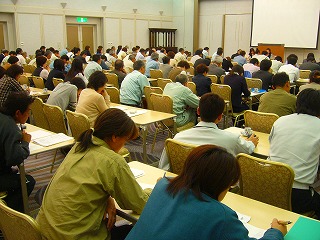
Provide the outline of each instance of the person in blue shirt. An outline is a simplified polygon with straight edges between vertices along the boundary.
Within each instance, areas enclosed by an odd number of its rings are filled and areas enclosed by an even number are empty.
[[[240,168],[238,163],[232,154],[228,153],[225,149],[212,145],[203,145],[194,149],[187,158],[182,171],[176,178],[162,178],[155,187],[138,221],[125,240],[144,240],[151,239],[155,240],[170,239],[202,239],[200,240],[210,239],[223,240],[221,239],[244,240],[255,239],[248,236],[248,231],[240,220],[235,212],[227,206],[221,203],[228,191],[230,187],[238,182],[240,175]],[[271,228],[267,230],[261,239],[276,240],[282,240],[287,231],[286,226],[280,224],[277,219],[272,219]]]
[[[158,60],[159,58],[159,54],[155,52],[151,54],[151,57],[149,61],[147,62],[146,67],[145,76],[150,77],[150,69],[159,69],[160,65]]]

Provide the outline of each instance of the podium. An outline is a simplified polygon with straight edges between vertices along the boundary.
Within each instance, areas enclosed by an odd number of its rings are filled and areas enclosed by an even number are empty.
[[[272,53],[274,56],[278,56],[282,57],[282,58],[284,62],[284,53],[285,49],[284,48],[284,44],[274,44],[262,43],[258,43],[258,48],[260,51],[260,53],[268,48],[270,48]]]

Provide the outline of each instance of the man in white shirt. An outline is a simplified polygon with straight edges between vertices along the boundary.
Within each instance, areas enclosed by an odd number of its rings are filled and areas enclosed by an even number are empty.
[[[278,56],[276,56],[272,61],[271,59],[272,63],[272,67],[271,65],[272,73],[275,74],[276,74],[281,66],[283,65],[282,61],[282,57]]]
[[[26,64],[26,59],[21,55],[23,51],[21,48],[17,48],[16,50],[17,56],[19,60],[19,63],[17,63],[21,66],[24,66],[22,65]]]
[[[180,61],[187,61],[187,60],[184,54],[184,49],[182,48],[180,48],[178,53],[176,53],[174,58],[178,64]]]
[[[196,50],[194,55],[191,59],[190,62],[192,62],[193,66],[195,64],[196,60],[201,59],[203,56],[201,50],[202,49],[198,49],[199,50]]]
[[[207,93],[201,97],[197,111],[200,116],[201,120],[195,127],[176,134],[174,138],[175,140],[190,144],[200,145],[209,144],[213,144],[225,148],[229,152],[235,156],[239,153],[244,153],[251,154],[254,150],[258,143],[259,138],[253,134],[249,138],[245,139],[236,134],[224,130],[220,130],[217,125],[221,121],[225,105],[224,99],[213,93]],[[159,168],[166,170],[170,169],[168,157],[164,148],[161,156],[159,164]]]
[[[205,47],[202,52],[202,54],[204,59],[209,57],[209,47]]]
[[[97,71],[102,71],[102,67],[100,66],[101,62],[101,56],[97,54],[96,54],[92,56],[92,60],[93,61],[89,62],[84,71],[84,75],[86,79],[90,79],[88,78],[92,75],[91,74]]]
[[[222,57],[223,52],[223,48],[219,47],[216,52],[212,55],[211,61],[215,61],[213,60],[217,58],[215,57],[221,56]]]
[[[300,75],[300,71],[299,70],[296,66],[296,65],[298,58],[295,54],[290,54],[287,58],[287,64],[280,67],[278,71],[279,72],[285,72],[289,75],[290,83],[294,83],[295,81],[299,79]]]
[[[137,52],[136,59],[137,60],[145,60],[145,55],[146,57],[145,50],[146,49],[141,48],[139,52]]]

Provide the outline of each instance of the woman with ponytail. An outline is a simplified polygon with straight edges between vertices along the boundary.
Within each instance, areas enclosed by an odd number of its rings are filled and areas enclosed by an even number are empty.
[[[133,121],[126,113],[119,109],[111,108],[101,113],[96,120],[93,128],[89,129],[81,134],[76,144],[70,151],[58,169],[47,188],[37,220],[46,239],[124,239],[126,235],[130,230],[131,226],[126,225],[122,227],[114,227],[116,210],[113,197],[122,209],[131,209],[140,215],[149,196],[147,192],[143,191],[135,179],[127,163],[123,157],[117,153],[124,145],[128,141],[138,136],[138,129]],[[124,235],[119,237],[119,232]]]

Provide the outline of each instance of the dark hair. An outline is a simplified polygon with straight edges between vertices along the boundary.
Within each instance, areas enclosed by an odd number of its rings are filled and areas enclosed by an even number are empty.
[[[295,65],[296,64],[298,59],[294,57],[291,57],[287,58],[287,63],[290,64]]]
[[[127,50],[127,47],[123,47],[122,50],[122,51],[127,52],[128,48]]]
[[[198,74],[202,74],[206,72],[207,74],[209,70],[208,66],[202,63],[203,64],[199,64],[196,68],[197,75]]]
[[[36,61],[37,67],[41,67],[47,62],[47,58],[43,56],[38,56],[36,59]]]
[[[268,55],[268,53],[265,49],[263,52],[262,50],[262,55]]]
[[[296,104],[296,112],[299,114],[306,114],[317,117],[320,117],[320,90],[316,90],[311,88],[308,88],[303,90],[298,94]]]
[[[75,54],[79,52],[80,52],[80,48],[76,47],[73,48],[73,53]]]
[[[44,55],[45,57],[49,57],[47,56],[52,55],[52,52],[49,50],[47,50]]]
[[[235,65],[234,67],[233,65],[231,72],[230,70],[230,75],[235,75],[237,72],[240,76],[241,75],[245,72],[244,71],[243,67],[239,65]]]
[[[11,51],[10,50],[9,55],[15,55],[16,56],[17,55],[16,51]]]
[[[186,69],[190,69],[190,64],[186,61],[181,61],[176,65],[179,67],[184,67]]]
[[[113,108],[109,108],[100,114],[95,121],[94,125],[94,129],[89,129],[82,133],[78,139],[79,143],[76,148],[76,152],[78,151],[82,152],[87,150],[90,146],[94,145],[92,141],[92,135],[103,140],[110,140],[113,135],[119,137],[128,137],[128,140],[134,139],[138,136],[139,132],[137,127],[133,121],[126,113],[119,109]]]
[[[242,50],[241,50],[240,54],[241,56],[245,56],[246,52]]]
[[[64,64],[63,60],[59,59],[56,59],[54,62],[54,69],[58,70],[63,72],[65,67]]]
[[[253,65],[258,64],[259,64],[259,60],[256,58],[252,58],[250,61],[250,63],[255,64]]]
[[[204,47],[204,50],[207,50],[205,51],[209,50],[209,47]]]
[[[18,57],[14,56],[10,56],[7,61],[8,63],[13,64],[17,63],[19,61]]]
[[[34,101],[34,98],[25,91],[21,91],[19,92],[11,92],[8,97],[6,101],[5,101],[2,109],[1,110],[2,113],[9,116],[14,117],[17,110],[19,110],[22,114],[26,112],[28,110],[28,106]]]
[[[272,78],[272,82],[274,87],[280,86],[278,87],[284,87],[286,83],[290,81],[289,78],[288,74],[284,72],[282,72],[275,74]]]
[[[267,59],[265,59],[261,61],[260,65],[260,69],[264,71],[268,71],[271,67],[272,65],[272,61]]]
[[[5,49],[3,49],[2,51],[2,55],[3,54],[9,53],[9,51]]]
[[[72,84],[76,86],[78,90],[79,89],[85,89],[86,87],[86,85],[82,78],[78,77],[74,77],[71,81],[70,79],[70,84]]]
[[[274,59],[278,61],[282,62],[282,57],[280,56],[276,56]]]
[[[138,71],[143,67],[145,67],[145,65],[144,61],[140,60],[136,61],[133,63],[133,68],[134,70],[138,70]]]
[[[195,55],[201,55],[202,53],[203,52],[199,49],[197,49],[194,54]]]
[[[122,60],[118,59],[116,60],[114,65],[115,69],[119,71],[120,69],[124,67],[124,64]]]
[[[174,57],[175,55],[173,51],[169,51],[167,54],[167,55],[170,59],[174,59]]]
[[[80,56],[87,55],[87,51],[85,50],[83,50],[80,54]]]
[[[97,62],[101,59],[101,56],[97,54],[94,54],[92,57],[92,61]]]
[[[219,47],[217,50],[217,55],[221,56],[223,53],[223,48]]]
[[[23,74],[23,68],[21,66],[15,64],[11,65],[6,71],[5,74],[10,77],[12,78],[16,78],[18,75]]]
[[[23,50],[21,48],[17,48],[15,52],[18,54],[21,54]]]
[[[63,61],[63,59],[67,61],[69,61],[69,57],[66,55],[62,55],[60,59],[62,59]]]
[[[307,60],[310,56],[311,57],[315,58],[314,53],[308,53],[307,56]]]
[[[166,56],[165,55],[162,59],[163,64],[169,64],[170,60],[170,58]]]
[[[175,78],[174,82],[178,82],[182,84],[183,86],[188,80],[188,79],[187,75],[183,74],[178,74]]]
[[[225,103],[223,99],[221,97],[216,94],[212,93],[205,93],[200,99],[199,104],[199,108],[201,121],[208,122],[214,122],[218,117],[220,115],[223,113],[225,107]]]
[[[319,70],[315,70],[311,72],[309,76],[310,82],[312,82],[320,84],[320,72]]]
[[[205,201],[202,194],[206,194],[217,201],[220,194],[231,186],[238,182],[240,175],[240,168],[239,164],[233,155],[229,153],[223,148],[213,145],[204,145],[194,148],[187,158],[181,173],[177,177],[170,180],[167,190],[173,197],[181,191],[186,192],[186,196],[190,189],[198,200]]]
[[[85,50],[88,51],[89,51],[90,47],[91,46],[86,45],[88,46],[85,46]]]
[[[45,46],[41,46],[40,49],[46,49],[46,47]]]
[[[83,73],[83,62],[79,59],[75,58],[72,62],[71,67],[69,71],[66,76],[65,80],[68,81],[69,81],[75,77],[78,73]]]
[[[184,48],[179,48],[179,52],[185,51],[184,50]]]
[[[107,79],[104,73],[100,71],[97,71],[93,73],[89,76],[87,88],[91,88],[97,91],[99,88],[103,87],[107,83]]]
[[[129,55],[128,59],[132,61],[132,63],[135,59],[135,55],[134,54],[130,54],[132,55]]]

